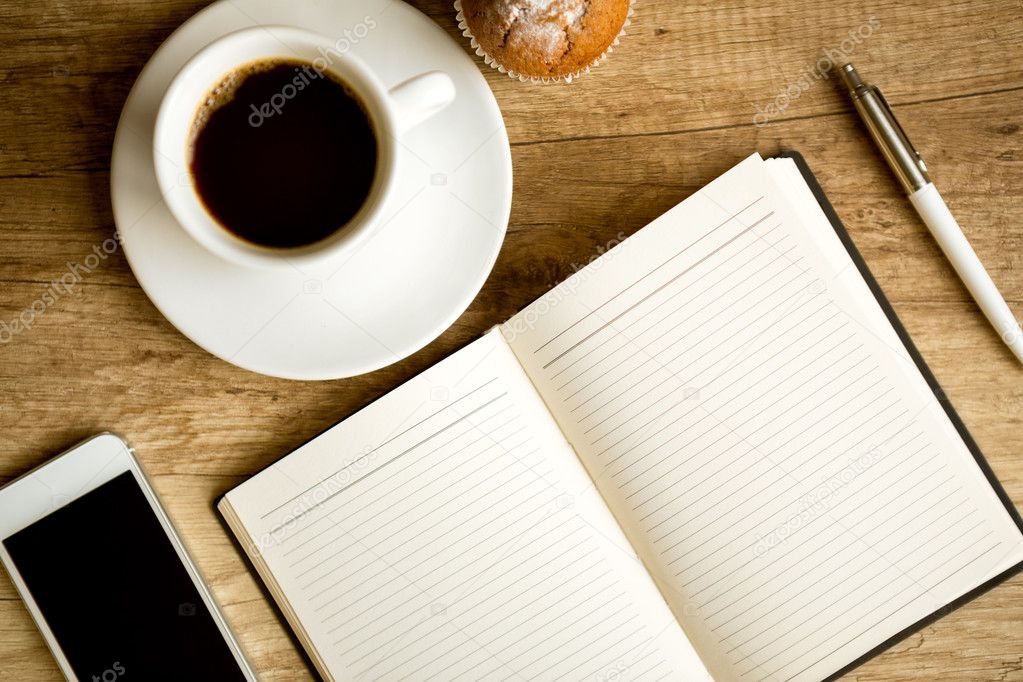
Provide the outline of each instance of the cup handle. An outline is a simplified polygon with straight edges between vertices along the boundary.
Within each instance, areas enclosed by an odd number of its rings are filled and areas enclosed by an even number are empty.
[[[453,81],[445,72],[431,71],[413,77],[389,89],[389,95],[397,114],[399,132],[404,132],[418,125],[438,113],[450,104],[456,95]]]

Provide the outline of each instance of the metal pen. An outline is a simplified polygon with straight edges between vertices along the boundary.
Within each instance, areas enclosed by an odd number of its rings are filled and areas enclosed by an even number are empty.
[[[852,64],[846,64],[839,69],[839,73],[860,116],[874,141],[906,192],[911,202],[963,282],[989,321],[1019,361],[1023,363],[1023,331],[1000,293],[931,180],[925,163],[908,138],[879,89],[875,86],[864,83]]]

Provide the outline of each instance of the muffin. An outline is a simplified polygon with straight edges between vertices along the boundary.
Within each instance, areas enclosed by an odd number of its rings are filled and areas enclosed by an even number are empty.
[[[455,0],[460,29],[471,41],[473,47],[491,66],[516,78],[541,82],[562,81],[568,82],[602,60],[617,43],[624,30],[631,12],[631,0]]]

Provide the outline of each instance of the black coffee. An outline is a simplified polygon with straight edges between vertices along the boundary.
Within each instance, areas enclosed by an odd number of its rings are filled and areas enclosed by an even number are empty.
[[[377,166],[377,141],[372,124],[361,101],[350,88],[326,72],[315,70],[310,63],[288,60],[270,60],[253,63],[228,75],[200,107],[194,123],[191,169],[194,184],[207,210],[229,231],[250,242],[268,247],[291,248],[313,244],[340,230],[360,210],[371,190]]]

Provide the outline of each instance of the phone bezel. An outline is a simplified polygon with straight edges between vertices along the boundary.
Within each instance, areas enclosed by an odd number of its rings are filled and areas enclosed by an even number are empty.
[[[70,680],[78,680],[68,661],[2,541],[10,536],[125,472],[131,472],[166,534],[246,679],[258,679],[206,584],[190,557],[184,544],[159,501],[132,449],[123,439],[111,433],[101,433],[79,443],[0,488],[0,560],[39,629],[63,674]]]

